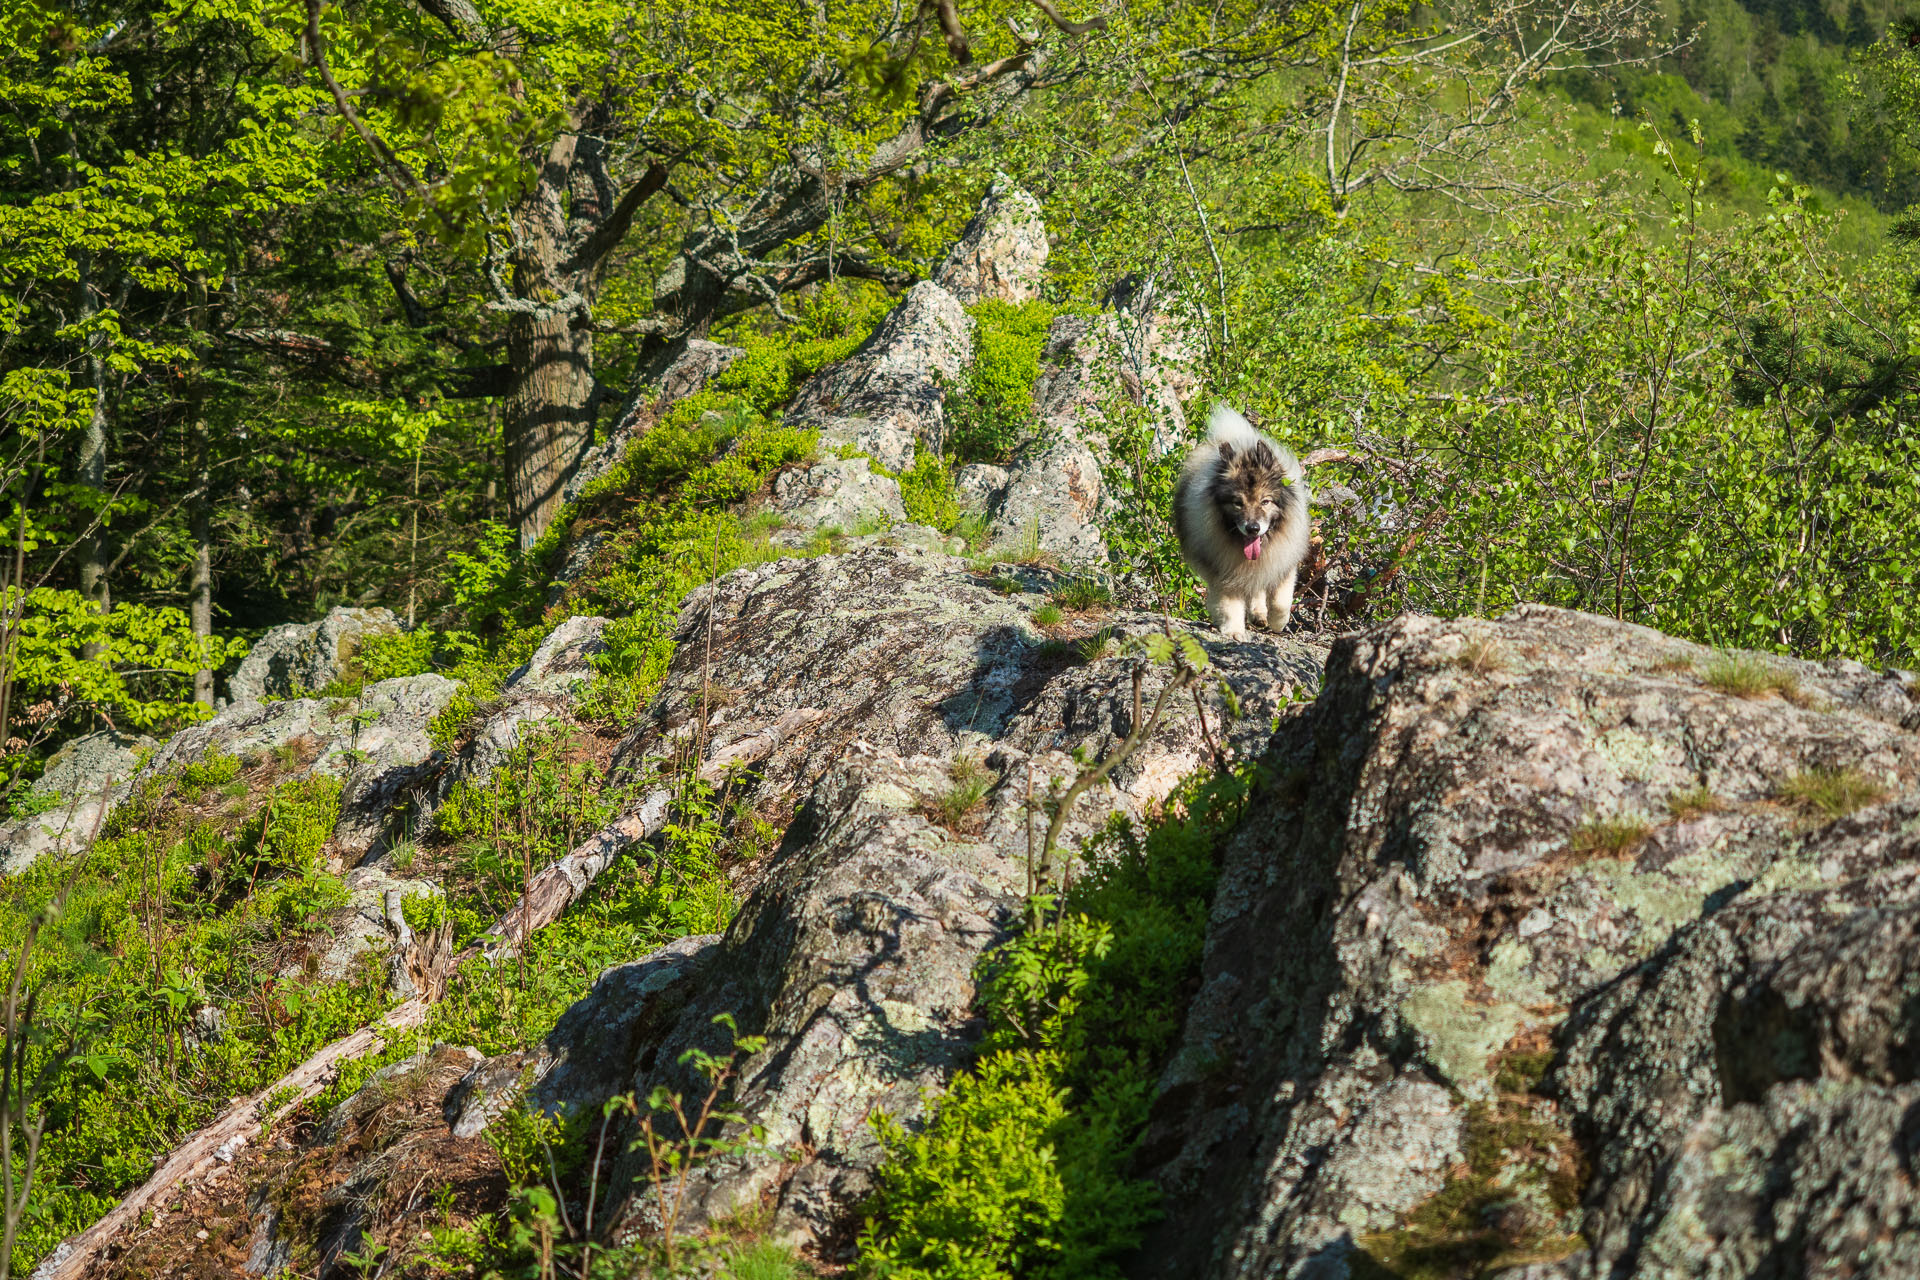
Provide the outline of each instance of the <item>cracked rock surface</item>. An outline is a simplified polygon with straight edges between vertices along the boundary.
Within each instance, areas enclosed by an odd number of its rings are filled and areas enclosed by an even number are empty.
[[[609,1031],[615,996],[630,980],[610,974],[531,1059],[511,1054],[475,1075],[507,1081],[532,1062],[541,1105],[591,1109],[612,1092],[705,1091],[679,1060],[686,1048],[726,1049],[712,1017],[732,1013],[742,1034],[766,1036],[766,1048],[741,1063],[738,1106],[765,1131],[765,1150],[705,1165],[691,1188],[688,1223],[710,1222],[766,1200],[780,1238],[824,1247],[843,1237],[880,1154],[869,1121],[877,1109],[910,1121],[969,1055],[982,1029],[971,1012],[975,961],[1005,933],[1028,887],[1026,794],[1072,772],[1069,748],[1105,751],[1127,732],[1132,716],[1131,662],[1112,653],[1092,659],[1031,623],[1054,576],[1027,570],[1027,589],[1001,594],[953,557],[911,549],[864,548],[848,554],[746,567],[693,594],[682,613],[675,662],[651,713],[615,757],[622,774],[643,778],[704,743],[704,760],[749,769],[731,784],[754,803],[791,820],[781,846],[756,871],[739,914],[723,938],[687,940],[638,964],[629,1030]],[[1204,692],[1205,730],[1190,698],[1175,702],[1141,753],[1076,808],[1064,842],[1072,849],[1116,810],[1138,816],[1208,757],[1210,735],[1237,752],[1258,751],[1281,701],[1317,683],[1322,651],[1298,640],[1226,642],[1202,630],[1213,671],[1235,691],[1244,714],[1233,720],[1216,684]],[[979,761],[992,779],[979,809],[951,828],[938,815],[959,755]],[[1081,630],[1159,631],[1153,616],[1114,612],[1083,619]],[[646,1230],[650,1203],[642,1196],[625,1207],[625,1230]],[[713,708],[705,735],[695,733],[703,683]],[[1160,686],[1156,675],[1143,688],[1148,705]]]
[[[1209,926],[1204,974],[1179,1051],[1164,1075],[1143,1157],[1167,1193],[1168,1213],[1133,1270],[1144,1277],[1365,1276],[1411,1251],[1462,1248],[1414,1212],[1441,1188],[1503,1187],[1470,1244],[1534,1280],[1637,1276],[1914,1275],[1915,1002],[1920,1000],[1920,708],[1910,676],[1752,655],[1745,662],[1775,671],[1774,691],[1743,697],[1724,657],[1630,624],[1529,606],[1497,622],[1409,617],[1334,644],[1321,697],[1284,717],[1266,758],[1272,779],[1230,842]],[[1851,798],[1819,808],[1835,779],[1846,779]],[[1483,1143],[1450,1168],[1463,1133]]]

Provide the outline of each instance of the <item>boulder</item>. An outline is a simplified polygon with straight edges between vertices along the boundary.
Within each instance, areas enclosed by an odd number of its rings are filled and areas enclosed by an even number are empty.
[[[1530,605],[1497,622],[1409,617],[1335,643],[1318,701],[1284,715],[1265,760],[1270,778],[1229,843],[1209,924],[1203,973],[1177,1054],[1164,1072],[1141,1158],[1165,1191],[1167,1212],[1132,1272],[1165,1277],[1352,1277],[1527,1262],[1532,1277],[1910,1275],[1915,1267],[1913,991],[1920,990],[1920,707],[1908,677],[1758,655],[1726,656],[1611,620]],[[1420,1211],[1438,1193],[1453,1217]]]
[[[28,789],[33,808],[46,806],[44,811],[0,826],[0,875],[22,871],[45,852],[65,852],[81,846],[104,816],[124,798],[144,756],[156,747],[154,739],[103,730],[71,740],[48,760],[42,774]]]
[[[257,703],[270,698],[295,698],[310,695],[340,680],[351,679],[356,668],[354,658],[366,635],[397,632],[401,627],[392,612],[384,608],[367,609],[336,607],[314,623],[276,626],[254,644],[228,683],[232,704]]]
[[[998,176],[984,201],[936,272],[933,281],[953,294],[965,306],[992,299],[1018,305],[1038,297],[1050,246],[1038,200],[1014,186],[1003,176]]]
[[[1107,562],[1107,548],[1097,517],[1101,509],[1103,489],[1100,465],[1092,449],[1075,436],[1039,441],[1025,449],[1007,470],[1007,484],[991,499],[989,535],[993,547],[1045,553],[1068,565],[1099,566]]]
[[[443,801],[457,782],[483,782],[509,758],[528,733],[541,724],[569,722],[579,691],[595,674],[594,660],[607,649],[604,634],[610,620],[599,616],[578,615],[565,619],[549,633],[528,661],[514,670],[435,780],[432,789],[415,797],[424,817]]]
[[[1068,565],[1100,566],[1109,558],[1100,523],[1114,503],[1103,487],[1100,460],[1105,437],[1099,426],[1115,404],[1148,404],[1154,415],[1154,439],[1161,450],[1174,448],[1187,431],[1182,403],[1198,386],[1190,371],[1191,353],[1182,345],[1170,320],[1150,314],[1143,317],[1123,308],[1092,317],[1062,315],[1050,328],[1034,393],[1034,410],[1042,429],[1005,468],[968,468],[962,493],[990,515],[990,536],[995,546],[1047,554]]]
[[[1121,307],[1092,316],[1062,315],[1052,322],[1042,354],[1042,371],[1035,385],[1034,409],[1050,434],[1083,436],[1087,422],[1104,416],[1114,402],[1146,405],[1154,412],[1156,439],[1164,449],[1176,446],[1186,435],[1184,404],[1198,389],[1196,350],[1171,317]]]
[[[997,503],[1009,484],[1010,474],[1006,468],[989,463],[972,463],[960,467],[954,474],[955,493],[961,505],[970,510],[985,512]]]
[[[871,455],[891,471],[910,468],[920,443],[938,449],[944,437],[943,380],[956,381],[972,357],[972,320],[954,295],[930,281],[914,285],[865,344],[850,357],[823,370],[801,386],[785,413],[787,422],[817,428],[823,445],[849,447]]]
[[[301,698],[270,703],[240,702],[205,722],[179,732],[151,756],[140,777],[199,759],[212,750],[243,757],[285,749],[296,763],[286,776],[333,776],[343,778],[342,813],[331,844],[337,858],[351,867],[379,843],[393,808],[440,766],[427,729],[459,689],[456,682],[433,673],[372,683],[354,698]]]
[[[898,481],[873,471],[867,457],[824,460],[807,467],[783,471],[776,478],[767,509],[781,514],[789,528],[800,530],[831,528],[851,533],[865,526],[890,525],[907,519]]]

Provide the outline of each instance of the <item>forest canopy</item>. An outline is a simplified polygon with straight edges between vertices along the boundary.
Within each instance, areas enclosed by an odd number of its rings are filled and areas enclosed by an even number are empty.
[[[20,0],[0,20],[0,512],[7,524],[0,709],[9,790],[77,733],[161,729],[209,713],[248,637],[339,604],[389,605],[421,636],[422,661],[451,664],[536,620],[573,465],[692,339],[720,337],[772,352],[860,340],[899,291],[929,274],[992,182],[1032,191],[1053,237],[1047,305],[1094,308],[1145,292],[1190,334],[1202,400],[1227,399],[1297,446],[1345,451],[1321,533],[1344,586],[1338,625],[1406,608],[1483,613],[1538,599],[1650,623],[1715,643],[1913,663],[1919,562],[1907,206],[1916,198],[1920,67],[1901,15],[1872,4],[1516,0],[1054,4],[1051,0],[623,3],[612,0],[170,0],[129,5]],[[1126,504],[1110,540],[1114,589],[1183,613],[1196,605],[1166,524],[1167,463],[1122,466],[1154,424],[1114,412],[1108,460]]]

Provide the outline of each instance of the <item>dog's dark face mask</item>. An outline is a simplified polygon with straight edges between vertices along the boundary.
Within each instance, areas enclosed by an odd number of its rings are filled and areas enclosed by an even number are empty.
[[[1291,494],[1284,471],[1274,451],[1264,440],[1248,450],[1238,450],[1228,441],[1219,444],[1221,463],[1209,493],[1227,533],[1242,544],[1245,557],[1250,561],[1258,558],[1265,548],[1276,525],[1280,522]]]

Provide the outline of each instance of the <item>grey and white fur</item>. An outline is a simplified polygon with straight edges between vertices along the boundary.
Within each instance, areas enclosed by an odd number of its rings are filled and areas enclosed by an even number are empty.
[[[1174,492],[1174,521],[1184,560],[1206,583],[1207,607],[1216,626],[1228,637],[1245,637],[1248,621],[1278,633],[1290,618],[1298,569],[1307,554],[1310,533],[1309,494],[1302,467],[1293,454],[1252,426],[1241,414],[1221,404],[1212,410],[1206,437],[1188,454]]]

